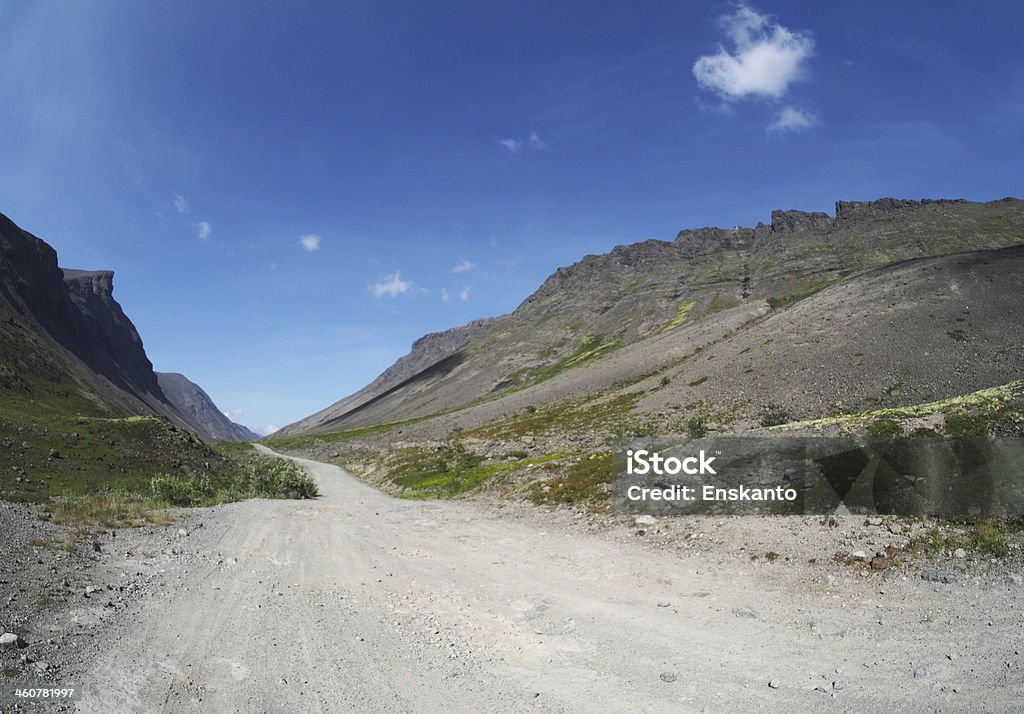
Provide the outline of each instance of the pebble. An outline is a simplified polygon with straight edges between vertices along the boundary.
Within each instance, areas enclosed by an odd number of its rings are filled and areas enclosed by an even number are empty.
[[[916,679],[930,678],[940,673],[942,669],[941,662],[933,661],[919,665],[913,669],[913,677]]]
[[[637,526],[650,526],[656,524],[657,520],[654,516],[648,515],[639,515],[634,520],[634,524]]]
[[[955,575],[947,571],[935,570],[923,570],[921,574],[921,578],[927,581],[950,584],[956,582],[957,579]]]
[[[897,522],[892,522],[888,524],[888,528],[889,532],[895,535],[899,535],[903,533],[904,527],[901,523]]]
[[[673,672],[661,672],[660,677],[661,681],[668,683],[676,682],[678,676]]]
[[[733,609],[733,614],[740,618],[757,619],[760,615],[757,609],[747,605]]]
[[[1020,574],[1012,573],[1008,575],[1009,582],[1014,585],[1021,585],[1024,583],[1024,579]]]
[[[779,687],[779,683],[778,681],[773,679],[768,682],[768,687],[774,689],[778,689]]]
[[[850,553],[850,557],[854,560],[863,561],[867,560],[867,555],[865,551],[861,550],[857,550]]]
[[[966,550],[962,548],[957,548],[954,552],[954,557],[958,559],[962,559],[966,558],[967,554]]]
[[[832,683],[832,688],[836,691],[840,691],[846,689],[846,683],[841,680],[837,680]]]
[[[14,647],[18,645],[20,638],[17,634],[13,633],[5,633],[0,636],[0,646],[10,647]]]

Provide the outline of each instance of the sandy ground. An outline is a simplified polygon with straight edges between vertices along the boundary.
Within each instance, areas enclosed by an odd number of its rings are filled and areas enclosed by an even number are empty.
[[[628,530],[594,532],[542,511],[506,516],[483,503],[399,501],[372,489],[334,466],[297,459],[317,480],[323,495],[315,501],[250,501],[221,507],[182,542],[198,558],[165,565],[167,586],[107,624],[81,677],[86,696],[76,706],[82,712],[496,712],[883,711],[1020,711],[1024,700],[1022,586],[1004,576],[963,578],[950,585],[925,581],[913,574],[889,578],[799,564],[796,558],[773,568],[734,551],[742,532],[718,540],[718,547],[659,548]]]

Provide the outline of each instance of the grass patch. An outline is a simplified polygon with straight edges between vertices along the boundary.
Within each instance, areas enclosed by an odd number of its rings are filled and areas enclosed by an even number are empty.
[[[961,330],[957,329],[957,330],[946,331],[948,336],[955,341],[960,342],[967,342],[968,338],[966,334]]]
[[[790,421],[789,413],[783,408],[776,404],[768,404],[762,410],[759,419],[760,426],[765,427],[770,427],[782,425]]]
[[[521,413],[464,431],[463,436],[488,439],[513,440],[526,436],[535,436],[558,430],[576,432],[586,429],[608,429],[621,428],[627,420],[627,416],[644,394],[641,392],[630,392],[603,401],[587,400],[528,407]]]
[[[697,305],[697,301],[692,301],[681,302],[677,307],[675,316],[672,319],[660,332],[663,333],[670,331],[686,323],[693,308]]]
[[[550,479],[535,482],[530,485],[528,497],[536,505],[558,505],[563,504],[584,505],[592,510],[607,511],[610,507],[610,495],[608,485],[613,477],[613,454],[609,452],[600,452],[584,458],[569,467],[565,473]]]
[[[887,438],[901,436],[903,433],[903,429],[899,423],[892,419],[886,418],[880,418],[873,421],[867,428],[865,434],[871,438]]]
[[[692,388],[699,386],[704,383],[708,380],[708,376],[703,376],[693,381],[688,383],[688,386]]]
[[[992,516],[969,516],[965,517],[943,519],[943,524],[933,527],[925,535],[917,537],[910,542],[909,550],[934,556],[943,556],[951,553],[959,548],[985,558],[1000,558],[1008,556],[1011,552],[1010,543],[1012,538],[1024,528],[1024,517],[1001,518]]]
[[[780,309],[791,304],[798,302],[824,289],[839,281],[837,280],[823,280],[812,284],[806,288],[783,296],[772,296],[767,298],[768,305],[774,309]]]
[[[388,478],[398,488],[398,497],[414,499],[436,499],[453,498],[476,489],[497,476],[525,469],[530,466],[564,458],[563,454],[551,454],[533,459],[517,458],[514,462],[485,463],[485,457],[471,452],[460,442],[456,441],[431,449],[416,447],[403,450],[390,469]]]
[[[165,510],[173,507],[206,506],[252,498],[275,498],[296,499],[313,498],[318,495],[316,484],[304,471],[292,462],[249,454],[244,456],[232,469],[192,476],[165,474],[152,477],[145,487],[137,490],[107,489],[94,493],[80,494],[68,493],[43,506],[57,523],[76,526],[129,527],[148,525],[166,525],[173,522],[173,516]]]
[[[1001,430],[1019,428],[1022,419],[1021,414],[1013,410],[1008,403],[1024,394],[1024,381],[1018,380],[1007,384],[988,388],[969,394],[917,405],[871,410],[849,415],[839,415],[788,423],[787,428],[810,428],[836,425],[848,428],[862,428],[869,422],[882,418],[909,419],[925,417],[944,412],[948,416],[956,414],[966,415],[954,417],[952,427],[954,434],[947,423],[947,434],[951,436],[987,436]]]

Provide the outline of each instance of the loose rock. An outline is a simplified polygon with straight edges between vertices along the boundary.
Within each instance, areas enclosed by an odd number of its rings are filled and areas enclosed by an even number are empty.
[[[913,677],[916,679],[929,678],[935,676],[941,672],[942,667],[941,662],[933,661],[919,665],[913,669]]]

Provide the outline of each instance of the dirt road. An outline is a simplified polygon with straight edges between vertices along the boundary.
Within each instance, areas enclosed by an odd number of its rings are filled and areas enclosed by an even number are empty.
[[[210,553],[209,563],[182,573],[181,586],[148,600],[110,632],[84,683],[86,694],[79,711],[269,712],[688,711],[965,711],[1009,711],[1024,701],[1019,652],[1022,647],[1021,587],[993,585],[937,587],[924,581],[852,577],[832,585],[775,577],[700,553],[659,552],[621,539],[546,526],[543,512],[532,520],[505,519],[477,503],[396,501],[332,466],[298,459],[318,482],[323,496],[315,501],[251,501],[218,508],[213,522],[189,535],[187,546]]]

